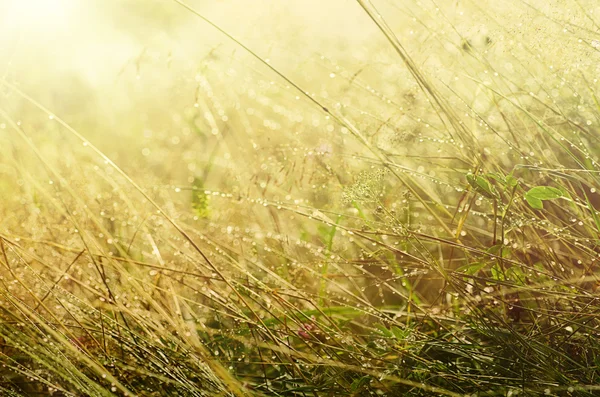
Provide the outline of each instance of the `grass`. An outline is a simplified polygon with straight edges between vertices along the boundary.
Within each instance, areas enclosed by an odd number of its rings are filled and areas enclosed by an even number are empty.
[[[405,4],[389,1],[294,5],[262,12],[234,10],[182,1],[143,3],[131,0],[126,4],[147,22],[107,27],[112,18],[133,19],[121,6],[92,2],[72,12],[103,11],[77,29],[80,37],[62,36],[59,51],[70,52],[76,43],[89,43],[73,64],[46,50],[24,57],[27,40],[42,42],[49,31],[39,32],[13,48],[0,82],[0,388],[6,396],[434,396],[592,396],[600,393],[600,363],[598,279],[600,197],[597,11],[591,2],[569,1],[556,5],[534,2],[438,4],[431,2]],[[102,48],[104,40],[113,46],[103,73],[75,67]],[[127,46],[129,34],[142,41],[121,63],[117,44]],[[244,31],[237,12],[250,27]]]

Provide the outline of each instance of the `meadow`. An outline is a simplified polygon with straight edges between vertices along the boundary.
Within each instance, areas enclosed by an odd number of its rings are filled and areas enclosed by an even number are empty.
[[[0,0],[0,396],[299,396],[592,396],[600,394],[600,270],[600,101],[600,6],[591,0],[421,1],[369,0],[286,1],[268,0],[88,0]]]

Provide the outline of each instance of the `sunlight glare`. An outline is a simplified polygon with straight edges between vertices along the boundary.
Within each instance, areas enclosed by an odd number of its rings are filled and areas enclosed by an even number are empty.
[[[6,11],[4,14],[5,23],[13,25],[30,32],[49,33],[54,30],[64,28],[68,23],[74,7],[74,0],[5,0],[0,2]]]

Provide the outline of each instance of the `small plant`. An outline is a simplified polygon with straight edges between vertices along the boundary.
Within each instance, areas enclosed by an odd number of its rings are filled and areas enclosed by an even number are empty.
[[[543,209],[543,201],[557,199],[562,197],[563,195],[562,191],[559,189],[547,186],[538,186],[533,188],[532,188],[525,193],[524,197],[527,202],[532,208],[537,209]]]

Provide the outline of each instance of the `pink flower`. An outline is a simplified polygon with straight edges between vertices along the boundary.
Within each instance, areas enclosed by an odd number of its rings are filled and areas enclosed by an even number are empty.
[[[314,316],[311,316],[312,323],[302,323],[299,327],[297,332],[300,337],[304,339],[312,339],[310,333],[316,334],[314,333],[316,333],[318,329],[316,325],[314,324],[315,320],[316,320]]]

